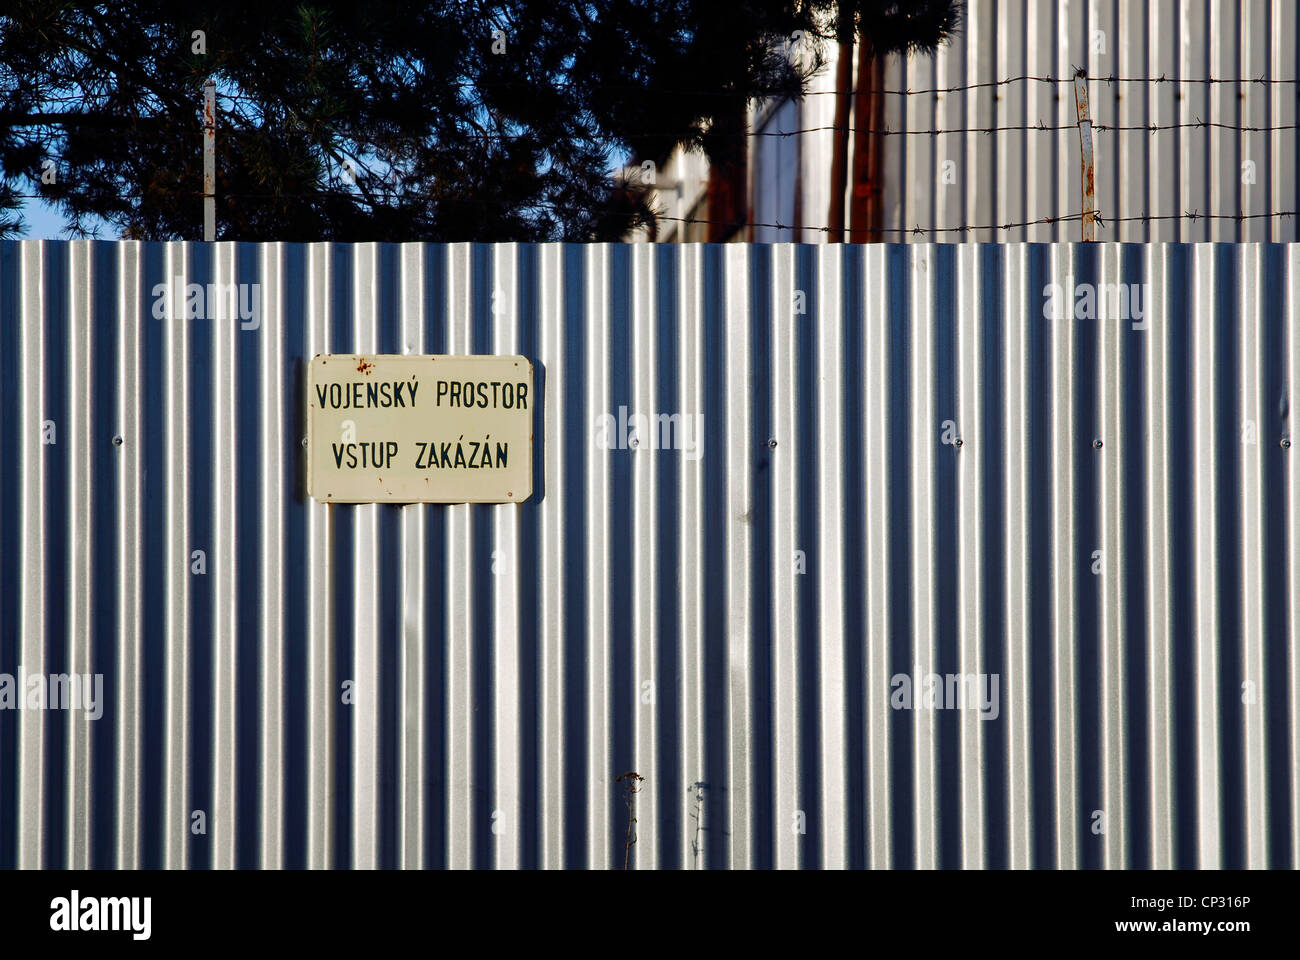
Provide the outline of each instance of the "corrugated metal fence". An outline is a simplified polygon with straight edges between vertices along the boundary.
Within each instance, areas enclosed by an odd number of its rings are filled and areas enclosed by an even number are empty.
[[[1297,210],[1297,50],[1300,40],[1296,3],[1274,0],[971,0],[961,37],[929,58],[892,59],[885,73],[888,89],[939,88],[1025,76],[1064,78],[1062,83],[1027,81],[930,95],[886,96],[885,121],[890,130],[973,128],[973,132],[885,137],[886,225],[904,229],[1018,223],[1081,212],[1080,150],[1076,108],[1069,80],[1077,67],[1087,70],[1095,148],[1097,208],[1106,218],[1097,239],[1129,241],[1295,241],[1298,218],[1267,213]],[[1076,221],[938,236],[944,240],[1048,241],[1080,238]],[[1061,126],[1055,133],[1031,128]]]
[[[1295,241],[1300,217],[1269,214],[1296,210],[1300,136],[1297,87],[1300,15],[1293,0],[967,0],[961,32],[932,56],[888,57],[884,73],[882,162],[885,240],[1063,241],[1081,238],[1079,220],[1044,223],[1043,218],[1078,217],[1081,211],[1080,144],[1071,78],[1077,68],[1086,69],[1094,129],[1096,204],[1104,219],[1097,239],[1129,241]],[[833,64],[810,82],[811,95],[772,114],[753,141],[755,221],[787,226],[756,228],[753,239],[825,241],[835,106]],[[677,153],[666,169],[658,199],[668,216],[688,217],[703,185],[697,155]],[[852,117],[852,127],[875,127],[867,118]],[[680,226],[668,220],[662,227],[665,237]],[[824,53],[833,61],[838,50],[830,43]],[[684,183],[679,194],[667,186],[679,179]],[[965,232],[932,232],[966,226]]]
[[[1292,246],[647,246],[235,245],[33,242],[0,244],[0,681],[54,673],[103,674],[102,711],[0,709],[0,866],[623,866],[630,825],[619,775],[641,774],[629,860],[636,867],[852,866],[1290,866],[1300,863],[1297,629],[1300,625],[1300,486],[1288,413],[1300,372],[1300,248]],[[323,506],[303,496],[304,366],[313,353],[352,352],[524,353],[537,364],[536,496],[518,506]],[[187,319],[167,318],[169,282],[255,284],[237,318],[218,320],[205,287],[188,287]],[[647,414],[682,414],[698,445],[675,449],[620,427]]]

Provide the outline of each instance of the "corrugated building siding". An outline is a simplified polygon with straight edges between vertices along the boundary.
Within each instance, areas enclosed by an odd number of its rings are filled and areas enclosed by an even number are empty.
[[[0,867],[620,867],[630,819],[618,776],[642,775],[630,861],[635,867],[1264,867],[1299,863],[1300,481],[1289,413],[1300,374],[1300,249],[1284,245],[653,246],[281,245],[6,242],[0,254],[0,673],[103,673],[105,713],[0,710]],[[537,366],[536,495],[523,506],[326,506],[304,497],[304,365],[317,352],[525,353]],[[170,278],[258,284],[259,322],[154,319],[155,285]],[[995,674],[1001,687],[996,719],[971,709],[892,709],[896,674]],[[619,411],[699,415],[703,452],[599,445],[596,418]],[[1049,284],[1149,284],[1145,319],[1045,318]]]
[[[1296,241],[1300,217],[1262,215],[1298,209],[1297,50],[1300,46],[1300,20],[1293,0],[968,0],[961,32],[932,56],[888,57],[884,73],[884,158],[884,234],[864,239],[904,242],[1039,242],[1080,240],[1079,220],[1000,229],[991,227],[1081,214],[1080,147],[1071,77],[1078,67],[1087,70],[1095,156],[1096,209],[1103,219],[1096,238],[1115,241]],[[751,240],[825,242],[834,117],[835,43],[824,49],[830,63],[810,84],[806,99],[775,112],[757,108],[752,115],[753,187],[752,221],[791,228],[756,227]],[[706,179],[695,175],[677,189],[658,193],[661,213],[688,218]],[[680,152],[666,168],[669,183],[682,163]],[[668,220],[660,232],[665,239],[683,226]],[[1191,82],[1210,78],[1253,81],[1210,84]],[[1205,219],[1205,215],[1240,215],[1253,219]],[[797,234],[791,197],[799,195]],[[852,117],[852,126],[871,127],[867,118]],[[1120,222],[1121,217],[1174,217]],[[1150,82],[1111,82],[1112,76]],[[949,227],[983,228],[937,233]]]

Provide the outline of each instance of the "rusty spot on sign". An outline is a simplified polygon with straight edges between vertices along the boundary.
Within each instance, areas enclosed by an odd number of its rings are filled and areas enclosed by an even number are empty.
[[[374,366],[373,362],[368,362],[362,357],[358,361],[357,371],[369,375]]]

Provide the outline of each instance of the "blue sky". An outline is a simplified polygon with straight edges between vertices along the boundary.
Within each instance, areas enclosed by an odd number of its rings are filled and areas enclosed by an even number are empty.
[[[29,198],[25,200],[21,209],[21,214],[26,230],[17,238],[34,240],[43,239],[70,239],[64,228],[64,219],[54,207],[41,200]],[[85,222],[88,227],[93,223],[99,223],[101,227],[101,239],[116,239],[117,231],[97,218],[86,218]]]

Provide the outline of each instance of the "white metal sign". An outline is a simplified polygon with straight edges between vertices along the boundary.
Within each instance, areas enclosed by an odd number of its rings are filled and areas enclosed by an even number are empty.
[[[522,356],[382,355],[317,355],[310,364],[308,379],[308,494],[324,502],[428,502],[463,503],[523,502],[532,494],[532,431],[535,396],[532,363]]]

